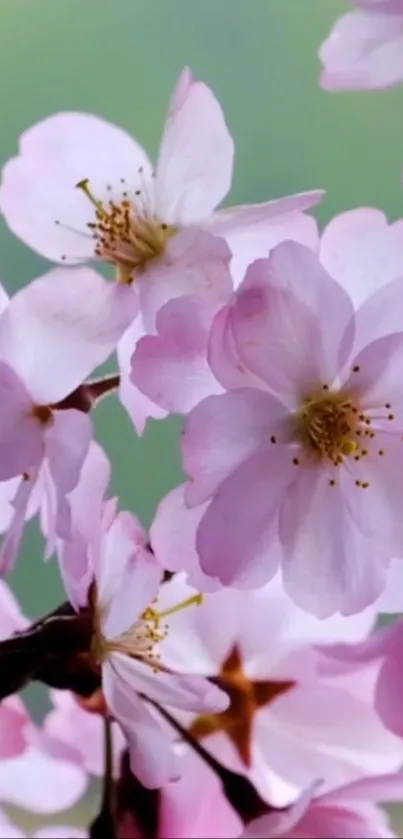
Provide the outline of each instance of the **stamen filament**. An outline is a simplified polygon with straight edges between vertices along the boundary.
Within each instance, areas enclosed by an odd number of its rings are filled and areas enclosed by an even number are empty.
[[[158,619],[164,618],[168,616],[176,613],[190,606],[195,605],[201,605],[203,601],[203,595],[200,593],[183,601],[168,609],[161,612],[156,613]]]

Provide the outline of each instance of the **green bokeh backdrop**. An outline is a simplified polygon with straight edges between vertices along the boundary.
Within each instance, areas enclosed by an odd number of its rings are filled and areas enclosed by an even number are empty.
[[[196,75],[211,85],[221,102],[236,143],[236,170],[229,202],[240,203],[263,200],[306,189],[325,187],[328,196],[316,212],[322,224],[335,213],[359,205],[378,205],[393,218],[403,215],[403,191],[399,183],[403,160],[403,89],[373,94],[330,94],[319,90],[317,49],[333,22],[348,6],[339,0],[105,0],[0,0],[0,112],[1,116],[0,163],[16,152],[18,134],[31,124],[56,111],[71,109],[93,112],[124,126],[155,155],[170,91],[183,65],[189,64]],[[112,399],[101,404],[95,415],[96,432],[114,464],[113,491],[148,524],[159,498],[180,479],[177,420],[151,424],[143,439],[137,439],[122,408]],[[41,563],[41,544],[30,527],[13,581],[27,611],[35,616],[54,606],[62,595],[56,567]],[[9,292],[19,288],[50,266],[12,237],[2,222],[0,228],[0,274]]]

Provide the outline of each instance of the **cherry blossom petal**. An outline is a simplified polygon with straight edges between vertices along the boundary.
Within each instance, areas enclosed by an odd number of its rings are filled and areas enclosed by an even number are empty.
[[[138,283],[142,313],[145,326],[148,332],[155,332],[156,315],[164,304],[177,297],[196,295],[217,305],[225,303],[232,292],[232,283],[229,268],[231,253],[225,241],[197,228],[190,228],[181,231],[169,240],[164,254],[148,269],[146,275]]]
[[[403,362],[403,331],[381,337],[368,344],[351,362],[351,373],[344,385],[347,392],[351,389],[353,393],[357,395],[361,409],[368,414],[375,430],[379,428],[390,433],[403,433],[403,400],[401,386],[401,374]],[[393,405],[391,409],[387,408],[389,404]]]
[[[175,120],[177,112],[179,111],[185,102],[191,87],[195,82],[193,74],[189,67],[185,67],[180,74],[170,99],[166,121],[167,123],[171,120]]]
[[[329,222],[322,234],[319,254],[322,265],[347,291],[356,307],[360,306],[368,297],[391,281],[403,275],[403,219],[389,225],[384,213],[378,209],[366,207],[351,210],[338,215]]]
[[[308,809],[319,783],[314,783],[303,793],[299,797],[294,803],[285,810],[271,812],[250,822],[242,835],[242,839],[279,839],[284,836],[293,837],[293,829],[300,821],[302,817]]]
[[[115,518],[103,537],[99,550],[94,558],[98,600],[102,610],[102,630],[106,637],[113,638],[132,626],[144,610],[156,597],[162,572],[150,553],[146,549],[144,532],[136,519],[128,513],[119,513]]]
[[[316,255],[306,247],[295,242],[286,242],[276,246],[268,260],[259,260],[251,265],[238,292],[232,323],[235,340],[240,354],[249,365],[254,373],[263,377],[271,386],[282,387],[286,394],[289,389],[298,394],[310,381],[332,382],[350,355],[354,334],[354,312],[350,299],[341,286],[330,277],[320,264]],[[271,363],[275,352],[276,364]],[[305,353],[299,352],[302,345]]]
[[[179,775],[177,758],[173,750],[173,736],[171,732],[161,727],[159,722],[134,690],[127,691],[123,682],[119,679],[110,663],[106,663],[103,669],[103,689],[107,703],[123,730],[129,746],[131,770],[146,788],[155,788],[177,779]]]
[[[161,569],[150,552],[143,549],[136,548],[133,544],[132,550],[136,551],[131,557],[122,571],[121,577],[117,582],[116,590],[104,620],[102,628],[104,634],[107,639],[114,639],[132,627],[146,608],[154,601],[157,594],[161,577]],[[112,567],[111,572],[116,573]]]
[[[403,81],[403,14],[382,14],[381,7],[379,13],[362,10],[346,14],[337,21],[330,35],[321,46],[319,55],[324,68],[321,77],[321,86],[328,90],[362,90],[386,88]]]
[[[201,519],[206,509],[206,504],[191,508],[187,507],[185,500],[186,485],[182,484],[167,494],[159,504],[153,521],[150,528],[150,541],[156,560],[162,568],[175,572],[185,570],[190,584],[200,591],[206,592],[215,590],[219,585],[213,578],[205,575],[200,568],[200,558],[196,550],[196,532]]]
[[[21,480],[20,476],[9,480],[0,482],[0,533],[4,533],[8,528],[12,520],[14,512],[12,504],[13,499],[15,496]]]
[[[11,367],[0,361],[0,480],[4,481],[28,471],[39,464],[42,458],[44,450],[44,442],[43,427],[40,421],[34,416],[32,400],[23,383]]]
[[[283,495],[294,476],[291,458],[285,447],[275,445],[270,449],[255,452],[223,481],[202,519],[197,532],[196,543],[201,560],[201,567],[205,573],[218,578],[223,585],[233,585],[239,587],[258,587],[273,577],[277,569],[279,560],[275,530],[273,526],[277,524],[276,517]]]
[[[153,667],[121,653],[113,653],[110,660],[114,671],[115,678],[125,685],[128,692],[138,692],[162,705],[168,704],[175,708],[204,713],[211,713],[220,712],[228,708],[229,700],[227,694],[201,676],[195,675],[185,675],[160,671],[154,672]]]
[[[28,713],[25,707],[17,695],[3,699],[0,708],[0,760],[5,760],[22,754],[27,746],[27,742],[25,730],[30,721]]]
[[[194,297],[184,297],[169,302],[158,312],[156,325],[158,334],[143,337],[137,344],[132,360],[131,381],[149,398],[170,413],[187,413],[205,397],[215,393],[220,393],[222,389],[212,372],[207,360],[207,348],[209,332],[215,309],[205,301]]]
[[[12,503],[14,508],[13,516],[8,529],[2,540],[0,550],[0,574],[3,575],[9,572],[12,568],[17,557],[24,530],[25,520],[28,515],[28,507],[30,499],[35,483],[35,476],[31,476],[30,478],[21,480]]]
[[[0,800],[32,811],[36,813],[55,813],[73,806],[79,799],[85,790],[86,786],[86,776],[82,769],[76,765],[59,759],[54,759],[34,748],[29,748],[24,751],[23,755],[8,760],[0,761]]]
[[[136,141],[120,128],[94,115],[67,112],[52,115],[21,134],[19,156],[10,159],[4,168],[0,196],[0,207],[11,230],[37,252],[54,261],[75,263],[92,258],[94,250],[93,238],[86,225],[94,220],[94,208],[76,184],[83,179],[88,179],[94,196],[99,200],[116,198],[116,187],[121,190],[121,178],[125,179],[129,188],[136,190],[151,173],[151,167],[146,154]]]
[[[284,549],[283,575],[286,591],[300,607],[322,618],[327,617],[338,611],[346,615],[355,613],[376,600],[385,585],[388,559],[373,542],[362,533],[351,517],[339,484],[329,485],[329,474],[320,470],[301,471],[299,481],[293,486],[293,492],[286,497],[281,510],[280,536]]]
[[[264,450],[270,443],[270,437],[277,434],[283,426],[287,415],[284,406],[269,394],[250,388],[244,388],[208,398],[194,408],[186,420],[183,431],[182,444],[183,467],[192,480],[186,487],[186,503],[192,506],[199,504],[209,498],[219,486],[242,462],[255,453]]]
[[[166,222],[179,225],[196,223],[209,215],[226,195],[231,184],[234,150],[234,144],[227,128],[221,107],[210,89],[202,82],[191,82],[183,85],[178,98],[176,88],[174,106],[167,121],[161,143],[156,170],[156,180],[157,211]]]
[[[7,638],[16,632],[23,631],[29,625],[29,621],[22,612],[19,604],[10,587],[4,581],[0,580],[0,640]]]
[[[74,826],[75,827],[60,825],[52,826],[43,827],[36,831],[32,835],[31,839],[86,839],[88,833]]]
[[[6,308],[9,302],[9,298],[7,293],[2,284],[0,282],[0,314],[2,314]]]
[[[117,346],[117,352],[120,374],[119,399],[126,410],[134,425],[137,434],[141,436],[145,429],[146,423],[148,418],[160,419],[166,416],[166,412],[139,390],[131,381],[132,357],[138,343],[146,333],[140,313],[132,324],[124,333]]]
[[[244,363],[239,354],[232,327],[232,306],[228,305],[221,308],[214,319],[209,336],[208,357],[209,364],[218,381],[228,390],[246,387],[252,387],[265,390],[266,386],[263,380],[252,372]]]
[[[403,292],[403,269],[401,276],[386,283],[366,299],[357,311],[355,320],[356,326],[355,330],[354,353],[360,352],[368,344],[384,336],[403,331],[403,318],[401,304]]]
[[[99,365],[105,361],[115,348],[119,339],[136,314],[138,302],[132,288],[116,283],[109,283],[89,268],[73,269],[56,269],[26,286],[15,295],[0,320],[0,354],[3,361],[9,363],[24,382],[35,402],[39,404],[54,403],[65,397],[72,391]]]

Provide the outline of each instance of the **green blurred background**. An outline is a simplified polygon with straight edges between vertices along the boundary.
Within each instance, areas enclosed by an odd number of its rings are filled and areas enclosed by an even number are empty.
[[[312,188],[326,188],[327,197],[316,213],[322,224],[334,214],[357,205],[375,205],[385,210],[392,219],[403,215],[403,191],[399,183],[403,160],[403,88],[374,94],[330,94],[319,90],[317,49],[337,17],[349,7],[339,0],[168,0],[0,0],[0,110],[1,116],[0,163],[16,152],[18,135],[31,124],[56,111],[73,109],[94,112],[125,127],[152,153],[156,153],[167,104],[174,83],[182,67],[189,63],[196,76],[210,84],[221,102],[236,143],[236,170],[229,203],[254,202]],[[95,415],[96,432],[114,464],[113,489],[122,499],[122,505],[131,507],[148,524],[159,498],[180,479],[177,421],[151,424],[143,439],[137,439],[122,408],[112,399],[101,404]],[[28,614],[37,616],[56,605],[63,597],[56,566],[41,562],[41,544],[32,527],[25,538],[23,555],[12,580]],[[0,276],[10,293],[50,267],[13,237],[0,223]],[[38,695],[33,705],[38,713],[44,705]]]

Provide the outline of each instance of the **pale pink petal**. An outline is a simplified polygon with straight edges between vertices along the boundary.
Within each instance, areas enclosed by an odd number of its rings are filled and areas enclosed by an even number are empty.
[[[4,581],[0,580],[0,639],[6,638],[16,632],[26,629],[29,624],[29,621],[22,612],[21,607],[11,589]]]
[[[13,823],[9,819],[4,812],[0,811],[0,837],[7,839],[27,839],[27,834],[21,830]]]
[[[143,435],[148,418],[160,419],[166,416],[166,412],[147,397],[131,382],[131,360],[138,341],[146,334],[140,313],[132,324],[124,333],[117,346],[117,352],[120,374],[119,399],[126,410],[133,423],[138,435]]]
[[[244,622],[249,624],[254,621],[254,609],[248,609],[249,597],[244,591],[226,588],[213,595],[208,595],[204,597],[201,605],[180,610],[169,616],[169,630],[161,648],[161,660],[163,665],[175,671],[191,674],[201,674],[207,677],[215,676],[221,669],[221,665],[234,645],[242,645],[242,620],[244,605],[248,611]],[[160,608],[168,609],[196,594],[196,590],[186,583],[184,574],[178,574],[160,588],[159,601]],[[259,624],[260,632],[267,637],[265,626],[264,622]],[[249,667],[248,656],[243,656],[243,666]],[[271,614],[268,608],[266,618]],[[261,646],[265,643],[261,637]]]
[[[56,402],[68,395],[99,365],[105,361],[115,348],[121,336],[136,314],[138,302],[135,292],[128,286],[116,283],[109,283],[89,268],[55,269],[22,289],[13,298],[0,320],[0,354],[3,360],[11,365],[24,382],[35,402],[45,404]]]
[[[91,440],[86,456],[83,461],[79,474],[79,480],[77,484],[68,496],[71,515],[72,528],[81,533],[87,540],[91,539],[99,526],[101,506],[108,487],[111,475],[111,464],[104,450],[95,440]],[[73,454],[76,466],[79,470],[83,450],[86,446],[85,439],[90,430],[87,423],[87,430],[84,423],[71,415],[68,425],[64,423],[68,435],[80,433],[82,443],[78,446],[76,439],[74,449],[68,456],[71,458]],[[58,432],[62,429],[58,418],[56,425]],[[78,423],[75,431],[73,423]],[[73,483],[76,475],[72,475]]]
[[[294,242],[284,242],[273,250],[268,260],[260,260],[251,265],[238,292],[236,304],[233,311],[233,329],[238,351],[249,364],[255,374],[262,376],[272,385],[278,376],[277,389],[283,379],[283,388],[289,387],[293,381],[292,391],[297,395],[316,374],[316,381],[332,382],[350,354],[354,335],[354,312],[351,301],[343,288],[328,275],[313,252],[304,246]],[[277,353],[276,364],[272,364],[273,352]]]
[[[403,398],[401,386],[401,380],[403,368],[403,331],[389,335],[385,335],[369,343],[351,362],[351,372],[344,386],[347,392],[352,391],[358,398],[360,407],[371,419],[371,424],[375,431],[380,430],[393,434],[403,432]],[[391,408],[385,407],[391,404]]]
[[[232,311],[232,323],[235,340],[242,361],[253,373],[264,381],[267,387],[293,408],[316,383],[332,381],[334,370],[324,370],[321,342],[322,335],[320,325],[312,310],[292,293],[280,290],[274,285],[264,288],[248,284],[246,288],[241,287]],[[262,261],[254,264],[247,274],[247,279],[251,278],[251,271],[257,273],[258,265],[266,264]]]
[[[70,759],[80,764],[89,774],[100,777],[104,774],[105,767],[104,746],[104,720],[100,715],[86,711],[78,703],[73,694],[67,691],[58,691],[52,690],[51,695],[54,707],[45,718],[41,734],[45,733],[52,739],[53,755],[57,757],[57,747],[61,746],[59,754],[62,758],[64,747],[66,756],[70,753]],[[112,736],[114,767],[114,773],[117,778],[120,773],[120,757],[125,744],[120,729],[113,724]]]
[[[325,794],[322,798],[323,803],[342,801],[361,802],[367,801],[384,802],[391,802],[401,800],[403,793],[403,772],[396,772],[396,773],[365,777]]]
[[[59,113],[43,120],[26,131],[20,138],[20,156],[10,159],[4,168],[0,196],[0,207],[11,230],[31,247],[50,260],[74,263],[91,258],[94,250],[92,236],[86,225],[94,220],[94,207],[75,184],[87,178],[94,196],[99,200],[119,199],[121,191],[129,189],[136,190],[151,173],[151,168],[146,154],[136,141],[118,127],[90,114],[81,113]],[[122,187],[122,178],[126,183]]]
[[[54,759],[34,748],[30,748],[25,750],[23,755],[8,760],[0,761],[0,800],[32,811],[36,813],[55,813],[73,806],[79,799],[84,792],[87,784],[86,776],[82,769],[76,765],[59,759]]]
[[[256,451],[246,460],[222,483],[202,519],[198,529],[196,543],[201,560],[201,566],[204,572],[219,579],[223,585],[232,585],[243,588],[258,587],[273,577],[277,569],[279,560],[275,527],[277,523],[276,517],[282,498],[294,476],[290,454],[285,447],[273,445],[270,449]]]
[[[8,528],[12,520],[14,511],[12,504],[13,499],[15,496],[21,480],[20,476],[9,480],[0,482],[0,533],[4,533]]]
[[[30,718],[26,709],[18,696],[12,696],[2,700],[0,708],[0,761],[5,760],[22,754],[27,746],[27,742],[25,730],[30,721]]]
[[[1,283],[0,284],[0,314],[2,314],[6,308],[9,302],[9,298],[7,293],[5,289]]]
[[[380,8],[379,13],[362,11],[348,13],[337,21],[330,35],[322,45],[319,54],[324,68],[321,77],[321,86],[328,90],[361,90],[386,88],[403,80],[403,14],[382,14]]]
[[[387,567],[391,555],[403,556],[403,522],[400,512],[399,497],[403,489],[403,442],[400,434],[390,434],[377,432],[368,449],[369,453],[364,463],[352,461],[348,464],[348,470],[341,477],[345,505],[352,520],[364,537],[371,540],[375,552],[388,558]],[[361,492],[355,480],[368,482],[368,492]],[[386,453],[379,457],[379,451]]]
[[[148,332],[154,332],[157,313],[168,300],[184,296],[194,295],[210,301],[216,305],[226,303],[232,292],[232,283],[229,268],[231,253],[225,241],[197,228],[190,228],[181,231],[169,240],[165,252],[157,262],[148,269],[144,277],[139,280],[138,284],[143,321]]]
[[[208,356],[209,364],[219,382],[228,390],[246,387],[252,387],[260,389],[266,389],[264,381],[253,373],[243,361],[240,356],[232,329],[232,305],[222,307],[217,314],[213,322],[209,337]]]
[[[305,792],[300,795],[296,802],[286,809],[278,812],[272,812],[259,818],[252,820],[247,826],[242,835],[242,839],[278,839],[283,836],[293,837],[293,828],[298,825],[302,817],[308,809],[319,784],[314,782]]]
[[[230,839],[242,833],[242,822],[225,797],[219,777],[190,749],[180,756],[181,777],[176,783],[167,785],[162,791],[160,802],[160,835],[164,837],[205,837],[205,839]]]
[[[214,713],[223,711],[228,707],[229,701],[227,694],[203,677],[196,675],[183,675],[179,673],[168,673],[161,670],[156,672],[149,665],[121,653],[113,653],[110,658],[110,665],[113,669],[115,678],[122,684],[129,695],[139,693],[153,700],[161,705],[169,705],[175,708],[202,713]]]
[[[4,481],[28,471],[32,468],[38,466],[43,456],[44,448],[44,430],[40,421],[34,416],[32,400],[23,383],[11,367],[0,360],[0,480]]]
[[[14,514],[8,529],[3,538],[0,549],[0,574],[4,575],[12,569],[18,554],[24,530],[25,521],[28,514],[28,508],[30,497],[34,487],[36,475],[26,479],[22,479],[19,485],[12,503],[14,508]]]
[[[46,455],[51,475],[57,487],[64,493],[69,493],[77,486],[81,470],[90,446],[92,435],[92,424],[89,416],[74,409],[70,409],[62,411],[55,411],[53,415],[53,422],[51,426],[46,432]]]
[[[166,123],[170,120],[174,120],[178,111],[179,111],[185,102],[191,87],[195,82],[193,74],[189,67],[185,67],[180,74],[170,99]]]
[[[205,397],[215,393],[220,393],[222,389],[212,372],[207,360],[207,347],[210,327],[216,310],[208,302],[194,297],[184,297],[169,302],[158,312],[156,325],[158,334],[143,337],[137,344],[132,360],[131,380],[143,393],[169,413],[187,413]]]
[[[395,653],[387,657],[381,669],[376,689],[376,694],[375,698],[376,708],[385,726],[396,735],[401,738],[403,737],[403,723],[401,709],[401,702],[403,683],[403,678],[401,660],[397,650]]]
[[[355,325],[354,354],[360,352],[368,344],[386,335],[403,331],[403,319],[401,303],[403,292],[403,268],[400,276],[386,283],[363,301],[356,314]]]
[[[126,565],[121,572],[121,576],[118,580],[113,598],[110,602],[108,610],[103,623],[103,632],[106,638],[111,639],[115,638],[127,631],[136,623],[143,611],[153,603],[157,594],[161,577],[161,569],[150,552],[142,548],[133,545],[132,549],[133,553]],[[111,573],[117,573],[112,566]]]
[[[121,680],[117,677],[111,665],[107,663],[103,669],[103,688],[108,705],[121,726],[128,742],[130,754],[131,769],[145,787],[150,788],[158,787],[179,778],[178,761],[173,749],[173,734],[161,726],[147,705],[139,698],[134,690],[128,692]]]
[[[97,585],[97,597],[103,612],[103,631],[107,637],[113,637],[130,628],[144,610],[156,597],[162,572],[150,553],[146,549],[144,532],[136,519],[129,513],[119,513],[115,518],[103,537],[95,562],[95,577]]]
[[[156,560],[162,568],[174,572],[185,570],[189,583],[204,592],[216,590],[219,585],[213,578],[205,575],[200,568],[200,559],[196,549],[196,532],[201,519],[206,509],[206,505],[202,504],[192,508],[188,508],[185,503],[185,495],[186,485],[182,484],[167,494],[159,504],[153,521],[150,528],[150,541]]]
[[[225,238],[232,252],[231,272],[235,287],[238,287],[249,264],[259,258],[265,258],[276,245],[285,240],[294,240],[316,250],[319,244],[319,238],[317,222],[313,217],[304,214],[301,210],[305,209],[321,200],[323,192],[315,191],[255,205],[247,205],[221,210],[213,215],[211,219],[203,224],[204,228]]]
[[[285,422],[287,412],[283,405],[269,394],[249,387],[207,398],[194,408],[185,421],[182,439],[183,468],[192,480],[186,487],[186,503],[192,506],[207,500],[215,491],[223,480],[229,476],[242,462],[258,451],[262,451],[270,445],[270,436],[278,434]]]
[[[322,618],[327,617],[338,611],[346,615],[357,612],[376,600],[385,585],[388,559],[386,551],[382,554],[381,549],[362,533],[351,517],[339,484],[330,485],[329,481],[332,473],[313,469],[309,471],[301,469],[298,481],[285,499],[281,512],[280,536],[284,549],[283,574],[286,591],[300,607]],[[352,486],[358,493],[359,488]]]
[[[403,219],[389,225],[383,211],[369,207],[363,207],[344,212],[332,219],[323,232],[320,245],[320,261],[332,277],[342,285],[351,297],[355,306],[359,306],[372,294],[391,281],[403,275]]]
[[[378,612],[383,613],[397,614],[403,611],[403,563],[402,559],[392,559],[389,566],[384,590],[375,605]]]
[[[179,97],[175,95],[175,105],[168,118],[161,143],[156,171],[156,189],[157,211],[169,224],[191,224],[202,220],[210,214],[226,195],[231,184],[234,150],[234,144],[227,128],[221,107],[210,89],[202,82],[191,82],[182,87]]]

